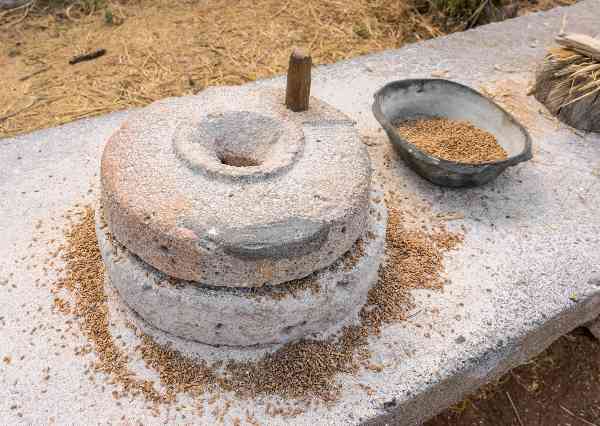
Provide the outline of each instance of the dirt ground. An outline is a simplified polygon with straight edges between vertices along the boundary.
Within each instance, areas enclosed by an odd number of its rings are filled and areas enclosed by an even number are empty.
[[[2,78],[0,89],[0,137],[6,137],[130,107],[140,107],[162,98],[194,93],[210,85],[233,85],[284,73],[292,46],[304,47],[310,51],[316,64],[330,63],[359,55],[398,47],[406,43],[438,36],[465,27],[460,20],[449,20],[430,6],[436,2],[416,0],[179,0],[33,0],[28,6],[10,11],[0,11],[0,67]],[[571,3],[577,0],[517,0],[521,14]],[[107,54],[94,60],[73,65],[68,63],[74,56],[98,50],[105,49]]]
[[[476,425],[505,426],[596,426],[600,425],[600,343],[585,329],[581,328],[559,339],[540,355],[524,365],[513,370],[502,377],[497,383],[484,387],[474,395],[429,421],[425,426],[472,426]]]

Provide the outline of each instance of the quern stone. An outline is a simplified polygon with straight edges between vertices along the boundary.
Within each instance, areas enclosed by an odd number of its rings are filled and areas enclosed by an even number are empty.
[[[387,212],[383,202],[372,201],[368,225],[362,232],[361,237],[350,250],[332,265],[314,273],[301,280],[296,280],[280,285],[264,287],[260,289],[215,287],[171,278],[145,263],[111,237],[108,228],[97,213],[97,235],[110,284],[116,288],[124,302],[144,320],[154,327],[171,334],[198,342],[213,345],[242,346],[284,343],[311,335],[320,336],[354,319],[366,301],[368,292],[378,278],[378,271],[384,252]],[[382,200],[383,194],[379,192],[371,195],[374,200]]]
[[[173,277],[215,286],[238,287],[260,287],[302,278],[333,263],[352,246],[365,229],[371,168],[368,155],[352,120],[332,107],[312,98],[309,111],[295,113],[285,109],[283,91],[248,87],[210,88],[193,98],[158,102],[134,114],[108,141],[101,163],[102,199],[109,228],[115,239],[148,264]]]

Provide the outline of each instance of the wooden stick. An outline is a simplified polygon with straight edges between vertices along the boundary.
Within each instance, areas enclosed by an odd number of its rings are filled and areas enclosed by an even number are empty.
[[[555,40],[559,44],[564,47],[568,48],[598,61],[600,61],[600,40],[583,34],[569,33],[558,34]]]
[[[49,65],[44,67],[30,73],[19,78],[19,81],[25,81],[30,78],[44,72],[49,70],[50,69]]]
[[[520,425],[520,426],[524,426],[516,407],[509,393],[507,391],[506,394],[511,405],[515,415]]]
[[[92,60],[100,57],[107,53],[105,49],[97,49],[95,51],[73,57],[69,62],[69,64],[73,65],[78,63],[80,62]]]
[[[311,72],[312,60],[311,56],[299,49],[294,49],[290,57],[287,77],[286,100],[285,101],[287,108],[295,112],[307,111],[309,107],[309,103],[311,84]]]
[[[560,405],[561,409],[574,418],[589,426],[598,426],[594,423],[590,422],[583,418],[576,415],[571,411],[564,407],[565,406]]]

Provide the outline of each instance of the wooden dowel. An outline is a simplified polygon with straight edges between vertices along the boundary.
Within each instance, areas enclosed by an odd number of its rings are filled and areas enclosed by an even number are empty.
[[[311,84],[311,72],[312,60],[311,56],[299,49],[294,49],[290,57],[287,77],[286,98],[286,106],[291,110],[295,112],[306,111],[309,107],[309,103]]]
[[[600,61],[600,39],[591,37],[583,34],[569,33],[558,34],[555,41],[562,46],[575,51],[598,61]]]
[[[106,54],[106,49],[97,49],[95,51],[73,57],[69,62],[69,64],[73,65],[84,61],[88,61],[93,60],[102,56]]]

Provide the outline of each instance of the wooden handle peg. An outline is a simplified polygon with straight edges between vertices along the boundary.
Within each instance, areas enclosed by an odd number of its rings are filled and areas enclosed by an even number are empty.
[[[286,104],[287,108],[295,112],[305,111],[309,109],[309,103],[311,84],[311,75],[312,57],[300,49],[294,49],[290,57],[287,77],[286,98]]]

